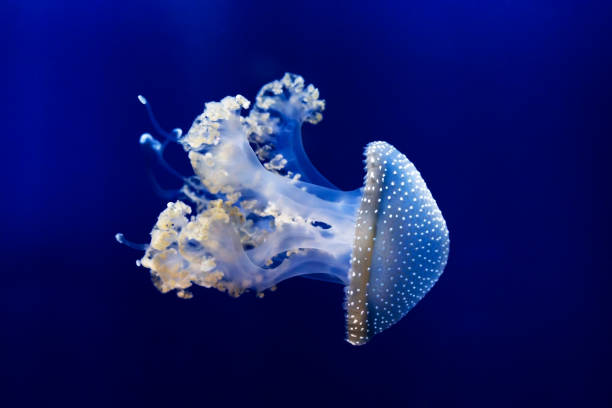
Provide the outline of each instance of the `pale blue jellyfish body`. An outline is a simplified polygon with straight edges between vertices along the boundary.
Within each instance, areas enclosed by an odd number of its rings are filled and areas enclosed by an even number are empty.
[[[178,129],[161,142],[146,134],[140,139],[168,170],[174,172],[163,160],[163,151],[169,140],[180,143],[187,152],[195,175],[185,179],[179,200],[168,203],[151,232],[151,243],[142,246],[146,253],[138,264],[150,269],[155,284],[163,292],[175,290],[180,297],[192,297],[188,289],[193,285],[215,288],[237,296],[248,290],[260,293],[293,276],[307,276],[345,284],[347,340],[352,344],[364,344],[373,336],[400,320],[434,285],[446,265],[449,247],[448,232],[440,211],[417,169],[405,156],[385,142],[370,142],[365,151],[366,174],[363,188],[348,192],[337,190],[310,162],[302,147],[301,127],[304,122],[316,124],[321,120],[324,103],[313,85],[304,86],[303,77],[287,74],[282,79],[265,85],[257,96],[255,105],[245,117],[240,110],[249,108],[250,102],[240,95],[209,103],[184,136]],[[119,233],[118,241],[128,243]]]

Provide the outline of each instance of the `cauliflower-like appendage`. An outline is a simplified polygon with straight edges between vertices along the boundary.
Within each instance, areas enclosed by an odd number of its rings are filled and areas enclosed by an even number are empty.
[[[302,157],[295,158],[295,148],[301,149],[301,134],[300,129],[303,122],[315,124],[322,120],[322,113],[325,108],[325,101],[319,99],[319,91],[311,84],[304,86],[304,79],[300,76],[287,73],[279,80],[274,81],[262,87],[257,96],[255,105],[245,120],[245,126],[248,138],[261,162],[268,170],[296,181],[302,177],[301,171],[304,165]]]
[[[250,282],[236,282],[233,262],[239,258],[245,245],[256,245],[258,241],[258,231],[253,228],[253,223],[246,220],[242,212],[239,208],[219,199],[209,201],[206,209],[198,214],[187,218],[192,212],[191,207],[180,201],[168,203],[167,207],[160,215],[151,235],[151,243],[140,263],[150,269],[155,283],[159,290],[164,293],[176,289],[179,297],[191,297],[190,293],[185,290],[194,284],[205,287],[213,287],[237,296],[247,287]]]
[[[196,118],[192,126],[186,136],[182,138],[182,142],[188,149],[199,149],[204,145],[212,145],[217,144],[220,136],[220,126],[222,121],[230,118],[237,111],[242,108],[248,109],[250,105],[249,101],[241,95],[237,95],[234,97],[228,96],[224,98],[219,102],[210,102],[206,103],[204,112]]]
[[[235,173],[241,169],[234,165],[234,158],[249,154],[245,151],[245,118],[240,115],[240,109],[250,107],[250,102],[241,95],[224,97],[220,102],[206,102],[204,112],[197,117],[187,134],[178,140],[186,151],[200,183],[212,194],[231,194],[236,192],[239,188],[234,181],[238,179]],[[250,159],[252,171],[254,158]]]
[[[291,117],[300,122],[305,122],[316,124],[322,120],[322,113],[325,108],[325,100],[319,100],[319,90],[310,84],[304,88],[304,78],[298,75],[287,73],[279,80],[274,81],[263,86],[256,98],[256,102],[255,109],[260,112],[278,112],[287,117]]]

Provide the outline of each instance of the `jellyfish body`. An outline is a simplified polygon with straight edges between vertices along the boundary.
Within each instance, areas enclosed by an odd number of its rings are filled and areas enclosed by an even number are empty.
[[[345,284],[347,339],[351,344],[362,344],[400,319],[429,291],[444,269],[448,255],[448,231],[439,209],[416,168],[405,156],[385,142],[370,142],[365,151],[366,174],[364,187],[353,191],[339,191],[314,167],[304,152],[301,139],[301,127],[304,122],[315,124],[321,120],[324,103],[313,85],[305,86],[303,77],[286,73],[282,79],[265,85],[257,95],[255,105],[245,117],[240,110],[249,108],[250,102],[240,95],[209,103],[184,136],[177,130],[161,143],[148,134],[141,137],[141,143],[157,156],[163,165],[163,148],[171,140],[181,144],[187,153],[194,172],[180,191],[181,199],[167,204],[152,230],[150,244],[142,246],[146,253],[138,264],[150,269],[156,287],[165,293],[176,289],[179,297],[190,297],[189,288],[193,285],[215,288],[237,296],[248,290],[260,293],[293,276],[310,276]],[[118,233],[119,242],[127,241]]]

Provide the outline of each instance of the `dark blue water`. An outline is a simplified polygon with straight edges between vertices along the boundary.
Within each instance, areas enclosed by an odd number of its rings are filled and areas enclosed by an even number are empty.
[[[610,111],[611,7],[583,1],[456,1],[348,3],[130,1],[44,2],[5,1],[0,18],[2,39],[2,249],[0,386],[2,406],[299,406],[303,405],[392,407],[605,406],[612,404],[610,366],[610,269],[606,158]],[[317,86],[328,103],[323,122],[304,129],[306,151],[323,174],[343,189],[359,188],[363,177],[362,148],[372,140],[386,140],[408,156],[420,170],[446,218],[451,237],[451,253],[445,273],[430,293],[397,325],[357,349],[344,341],[343,287],[299,278],[282,283],[276,292],[260,300],[248,294],[236,300],[213,290],[199,289],[189,302],[156,292],[145,270],[134,265],[140,254],[118,245],[112,238],[117,231],[143,243],[164,204],[147,181],[138,135],[152,129],[136,94],[146,95],[164,126],[187,129],[206,101],[240,93],[252,100],[260,86],[288,71],[298,73]],[[169,157],[180,170],[189,171],[183,152],[176,150]]]

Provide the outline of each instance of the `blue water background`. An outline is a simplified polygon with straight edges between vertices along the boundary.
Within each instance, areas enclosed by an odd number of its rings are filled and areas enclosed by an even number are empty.
[[[77,1],[47,2],[11,0],[1,5],[2,56],[2,250],[0,383],[2,406],[278,406],[399,407],[608,406],[612,405],[610,365],[610,276],[607,154],[610,109],[611,13],[605,2],[561,1],[295,2]],[[445,273],[425,299],[397,325],[357,349],[344,341],[343,287],[299,278],[282,283],[278,291],[259,300],[249,294],[236,300],[214,290],[198,289],[189,302],[157,292],[145,271],[134,264],[139,254],[113,241],[116,231],[143,243],[164,204],[147,181],[138,135],[153,129],[135,95],[146,95],[163,126],[187,129],[206,101],[240,93],[252,100],[260,86],[288,71],[300,74],[319,88],[328,105],[322,123],[304,128],[304,145],[314,164],[333,182],[345,190],[360,187],[363,175],[362,150],[369,141],[386,140],[408,156],[420,170],[446,218],[451,238],[451,253]],[[168,159],[184,172],[189,170],[183,151],[175,149]],[[168,187],[177,184],[161,175]]]

